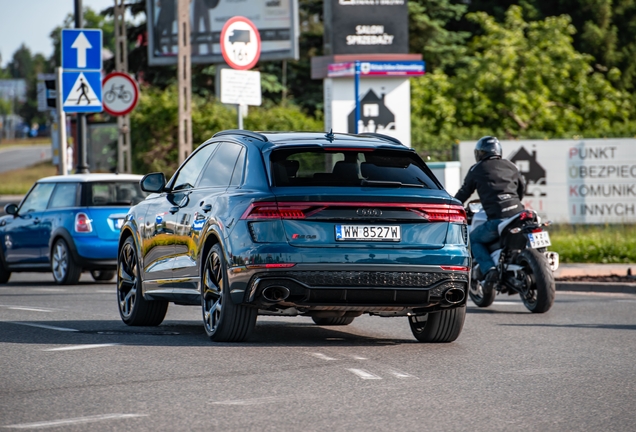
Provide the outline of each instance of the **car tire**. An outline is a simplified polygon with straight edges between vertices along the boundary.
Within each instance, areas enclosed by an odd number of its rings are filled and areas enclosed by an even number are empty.
[[[201,280],[201,293],[203,322],[206,333],[211,340],[217,342],[240,342],[246,340],[252,332],[255,326],[258,309],[236,304],[232,300],[230,296],[229,284],[227,282],[227,265],[221,245],[217,243],[210,250],[205,258]]]
[[[95,281],[108,281],[112,280],[116,273],[116,271],[110,270],[93,270],[92,272],[91,270],[91,275]]]
[[[311,317],[315,324],[322,326],[342,326],[351,324],[354,321],[355,317],[341,316],[343,317]]]
[[[11,274],[11,272],[7,270],[2,258],[2,256],[0,256],[0,284],[5,284],[9,281]]]
[[[70,249],[66,241],[62,238],[58,238],[54,243],[51,252],[51,268],[55,282],[60,285],[72,285],[77,284],[81,276],[82,270],[75,262]]]
[[[125,241],[121,247],[119,252],[117,278],[117,291],[118,307],[122,321],[129,326],[157,326],[161,324],[165,317],[168,307],[168,302],[164,301],[148,301],[143,297],[139,263],[136,249],[133,238],[129,237]]]
[[[459,307],[426,314],[421,316],[409,316],[409,322],[413,335],[419,342],[434,343],[446,343],[454,341],[457,339],[462,330],[466,314],[466,306],[464,305]]]

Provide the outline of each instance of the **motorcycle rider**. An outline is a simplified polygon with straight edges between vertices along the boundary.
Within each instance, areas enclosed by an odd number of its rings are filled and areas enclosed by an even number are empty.
[[[482,275],[485,275],[485,288],[492,288],[498,278],[495,264],[489,253],[487,245],[499,238],[498,226],[503,220],[513,216],[525,209],[521,201],[524,195],[525,187],[525,180],[514,163],[502,158],[502,148],[498,138],[490,136],[485,136],[477,141],[474,152],[476,164],[471,167],[462,186],[454,197],[464,203],[476,189],[487,216],[487,222],[475,228],[470,235],[470,239],[473,256],[479,265]]]

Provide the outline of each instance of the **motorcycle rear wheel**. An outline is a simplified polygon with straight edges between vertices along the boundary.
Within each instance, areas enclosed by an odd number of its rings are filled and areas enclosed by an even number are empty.
[[[495,289],[492,288],[488,289],[483,286],[481,282],[472,277],[469,292],[469,296],[472,301],[479,307],[484,308],[490,306],[494,301],[497,293]]]
[[[544,255],[534,249],[525,249],[517,256],[517,264],[522,266],[526,275],[526,289],[520,292],[521,299],[528,310],[534,313],[545,313],[552,307],[555,297],[555,283],[553,274]]]

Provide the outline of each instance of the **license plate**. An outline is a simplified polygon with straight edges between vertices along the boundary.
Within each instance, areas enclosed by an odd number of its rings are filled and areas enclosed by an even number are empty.
[[[528,234],[529,241],[532,248],[540,248],[550,246],[551,244],[548,232],[544,232],[532,233]]]
[[[401,239],[401,227],[399,226],[371,225],[336,225],[336,241],[392,241],[399,242]]]

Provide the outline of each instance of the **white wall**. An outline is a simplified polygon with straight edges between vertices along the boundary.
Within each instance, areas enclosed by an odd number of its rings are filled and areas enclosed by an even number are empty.
[[[516,164],[528,180],[527,196],[523,200],[526,207],[536,210],[543,217],[559,223],[587,223],[591,224],[614,223],[636,223],[636,139],[584,139],[580,140],[543,140],[501,141],[504,158],[517,158]],[[469,169],[475,162],[473,153],[475,142],[460,142],[460,156],[462,181]],[[546,172],[543,180],[539,179],[537,173],[542,169]],[[524,150],[529,157],[521,157],[519,152]]]

